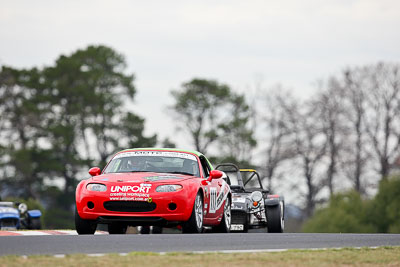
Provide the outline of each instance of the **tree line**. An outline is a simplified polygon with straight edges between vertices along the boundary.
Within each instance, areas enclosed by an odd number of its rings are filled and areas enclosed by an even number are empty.
[[[379,189],[377,193],[372,199],[364,198],[355,190],[337,193],[333,195],[325,207],[317,210],[313,216],[303,224],[303,232],[362,233],[400,233],[400,203],[400,175],[395,175],[381,181],[379,185]]]
[[[0,193],[5,196],[10,196],[36,199],[46,203],[48,221],[57,218],[66,218],[53,225],[49,222],[46,226],[71,227],[73,223],[72,216],[75,188],[80,179],[87,177],[87,167],[95,165],[104,166],[108,156],[121,148],[140,146],[152,146],[156,144],[157,135],[145,136],[143,132],[144,128],[144,119],[128,110],[125,105],[135,97],[134,75],[125,73],[126,61],[122,55],[107,46],[90,46],[85,49],[76,51],[69,56],[61,55],[52,66],[28,69],[19,69],[3,66],[0,73],[0,186]]]
[[[400,159],[400,68],[399,64],[380,63],[372,65],[349,68],[325,81],[321,81],[317,84],[315,92],[309,99],[297,99],[287,90],[271,90],[267,97],[265,122],[269,129],[265,129],[269,139],[266,143],[266,172],[269,182],[281,176],[301,178],[301,182],[295,178],[294,188],[301,188],[299,196],[304,199],[306,215],[311,217],[316,206],[324,202],[335,193],[348,189],[352,189],[364,196],[376,191],[379,182],[386,179],[392,173],[399,169]]]
[[[214,163],[233,162],[243,167],[256,166],[264,178],[265,185],[273,192],[284,186],[288,191],[283,194],[296,194],[303,205],[306,215],[311,216],[318,205],[325,202],[336,193],[351,188],[363,196],[375,192],[378,182],[384,180],[395,170],[399,163],[400,129],[400,77],[398,64],[379,63],[372,65],[348,68],[342,72],[318,83],[313,94],[306,99],[297,97],[281,85],[261,90],[254,96],[237,93],[229,85],[215,80],[196,78],[183,83],[180,88],[170,91],[174,102],[169,108],[176,127],[192,144],[191,148],[210,155]],[[144,132],[145,119],[128,110],[136,94],[135,75],[126,72],[127,64],[123,55],[106,46],[90,46],[67,55],[61,55],[52,66],[28,69],[17,69],[2,65],[0,76],[0,195],[37,199],[44,203],[49,222],[54,217],[67,219],[48,224],[49,227],[64,227],[63,222],[70,222],[74,201],[74,189],[79,180],[86,177],[87,168],[94,165],[104,167],[108,157],[118,150],[130,147],[166,146],[175,147],[174,140],[158,140],[157,134],[146,136]]]

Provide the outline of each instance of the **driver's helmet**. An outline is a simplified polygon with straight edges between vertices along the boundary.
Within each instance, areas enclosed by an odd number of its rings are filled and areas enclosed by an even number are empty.
[[[145,159],[142,157],[138,157],[137,156],[129,158],[128,163],[127,161],[127,166],[130,171],[143,171],[145,167]]]

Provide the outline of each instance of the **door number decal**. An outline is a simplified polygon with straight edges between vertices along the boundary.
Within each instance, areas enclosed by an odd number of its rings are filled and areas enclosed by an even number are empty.
[[[216,212],[217,202],[217,188],[215,187],[211,187],[210,190],[210,200],[209,213],[214,213]]]

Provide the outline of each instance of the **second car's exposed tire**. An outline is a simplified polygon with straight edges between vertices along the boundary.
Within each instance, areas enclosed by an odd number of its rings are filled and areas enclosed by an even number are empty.
[[[140,234],[150,234],[150,226],[141,226],[140,229]]]
[[[119,223],[110,223],[112,224],[108,224],[108,230],[109,234],[125,234],[127,229],[127,225],[126,225]]]
[[[219,225],[215,227],[215,232],[225,233],[229,233],[230,232],[231,220],[231,207],[230,200],[228,197],[225,201],[223,215],[222,219]]]
[[[196,196],[191,215],[188,221],[183,224],[182,228],[182,232],[185,233],[201,233],[203,230],[203,201],[200,191]]]
[[[149,233],[156,234],[162,234],[163,228],[159,226],[141,226],[140,229],[140,234],[151,234]]]
[[[284,230],[284,213],[283,215],[284,209],[282,201],[281,203],[280,201],[279,205],[267,207],[266,211],[268,232],[271,233],[282,233]]]
[[[152,234],[162,234],[163,230],[163,228],[159,226],[153,226],[152,229]]]
[[[31,218],[30,221],[29,229],[41,229],[41,223],[40,218]]]
[[[76,209],[75,212],[75,224],[76,230],[79,235],[92,235],[95,233],[97,226],[96,222],[92,220],[86,220],[81,218],[78,213]]]

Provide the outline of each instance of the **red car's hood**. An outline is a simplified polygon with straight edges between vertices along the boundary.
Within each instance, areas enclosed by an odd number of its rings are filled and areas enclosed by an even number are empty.
[[[164,182],[162,183],[169,182],[175,182],[190,179],[196,177],[189,175],[175,174],[167,173],[145,172],[133,172],[131,173],[108,173],[93,177],[93,180],[99,182],[122,182],[141,183]]]

